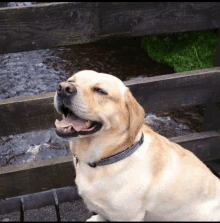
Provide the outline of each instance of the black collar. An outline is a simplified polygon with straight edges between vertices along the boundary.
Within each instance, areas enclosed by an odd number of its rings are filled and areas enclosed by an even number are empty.
[[[97,162],[89,163],[87,164],[91,167],[101,166],[111,164],[121,160],[129,156],[137,150],[139,146],[143,143],[144,139],[144,137],[143,132],[140,140],[135,143],[130,147],[129,147],[125,150],[119,153],[106,158],[104,158]],[[78,159],[74,154],[74,156],[76,160],[76,165],[79,161]]]

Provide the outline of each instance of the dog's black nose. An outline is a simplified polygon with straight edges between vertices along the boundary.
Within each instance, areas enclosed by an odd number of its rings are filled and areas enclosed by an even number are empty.
[[[68,82],[61,82],[57,87],[57,94],[62,97],[63,96],[70,96],[75,95],[77,91],[76,87],[72,84]]]

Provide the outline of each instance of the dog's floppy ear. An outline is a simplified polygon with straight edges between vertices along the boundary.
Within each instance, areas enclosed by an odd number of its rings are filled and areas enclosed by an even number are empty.
[[[128,88],[127,87],[125,96],[126,98],[126,106],[128,110],[129,114],[129,128],[130,134],[129,139],[130,137],[130,142],[134,143],[135,138],[136,136],[143,124],[145,113],[144,109],[142,107],[136,100],[133,96]]]

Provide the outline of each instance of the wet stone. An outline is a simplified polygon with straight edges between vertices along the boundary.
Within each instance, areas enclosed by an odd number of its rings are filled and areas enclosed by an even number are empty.
[[[24,211],[24,222],[35,221],[33,222],[47,221],[51,221],[56,222],[57,220],[57,218],[55,206],[46,206],[48,207],[43,207],[39,209],[28,210]]]
[[[0,215],[0,222],[19,222],[20,220],[20,212],[18,211],[14,212],[8,214]]]
[[[88,208],[86,206],[82,199],[80,199],[73,202],[66,202],[59,205],[60,217],[60,221],[62,222],[71,221],[69,222],[76,221],[85,221],[92,216],[92,212],[90,212]]]

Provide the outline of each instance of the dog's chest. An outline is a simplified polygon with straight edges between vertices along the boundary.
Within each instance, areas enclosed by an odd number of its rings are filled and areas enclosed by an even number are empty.
[[[122,182],[116,182],[112,183],[113,180],[114,182],[114,176],[111,177],[107,176],[102,176],[102,174],[98,170],[96,175],[94,178],[94,170],[91,170],[91,168],[85,167],[79,168],[77,165],[76,170],[76,183],[78,187],[79,194],[84,198],[94,201],[94,203],[98,203],[99,200],[108,197],[109,193],[120,190]]]
[[[82,197],[85,203],[90,210],[100,214],[107,219],[111,219],[110,218],[108,211],[112,205],[111,206],[112,201],[111,199],[109,200],[109,189],[109,185],[105,180],[101,179],[93,179],[89,178],[89,175],[85,174],[81,169],[76,167],[76,182],[80,196]]]
[[[141,208],[142,204],[139,198],[143,196],[146,183],[143,188],[140,184],[140,179],[134,179],[134,177],[130,177],[126,170],[124,173],[122,172],[119,174],[103,176],[101,172],[97,171],[96,177],[90,177],[89,171],[91,171],[90,167],[82,166],[76,166],[76,182],[78,189],[80,195],[84,200],[89,209],[98,213],[100,213],[108,219],[114,219],[114,216],[118,217],[119,215],[122,219],[127,217],[129,212],[132,216],[132,212],[136,211]],[[120,216],[124,214],[122,214],[120,210],[125,210],[126,216]],[[91,172],[91,176],[94,176],[94,172]],[[134,182],[138,182],[137,184]]]

